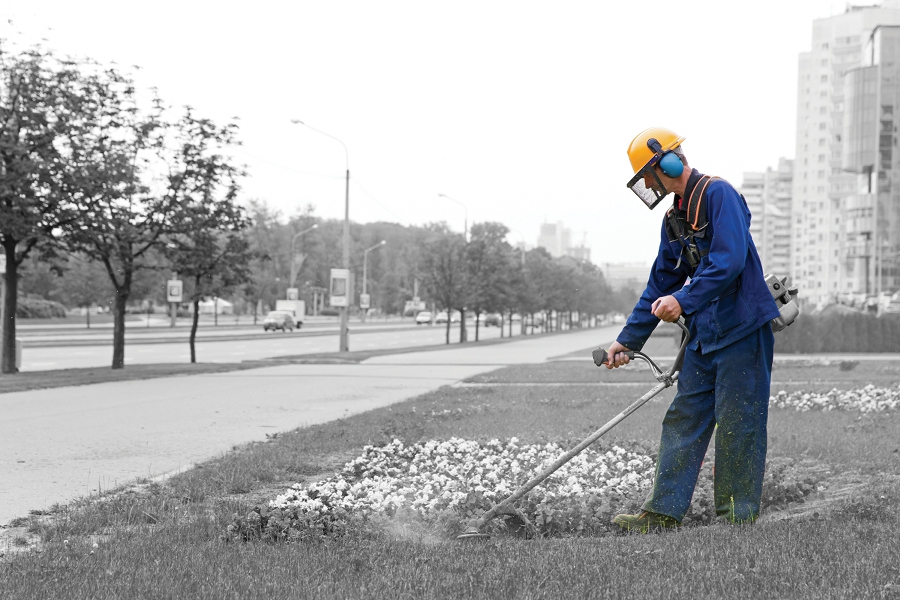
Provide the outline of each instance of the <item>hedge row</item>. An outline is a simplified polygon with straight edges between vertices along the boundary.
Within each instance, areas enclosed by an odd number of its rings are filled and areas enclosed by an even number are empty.
[[[27,296],[18,298],[16,310],[16,318],[47,318],[60,317],[65,318],[67,315],[66,309],[61,303],[32,296]]]
[[[851,352],[900,352],[900,315],[886,315],[879,317],[867,314],[849,314],[809,315],[800,315],[793,324],[775,335],[775,352],[786,353]]]

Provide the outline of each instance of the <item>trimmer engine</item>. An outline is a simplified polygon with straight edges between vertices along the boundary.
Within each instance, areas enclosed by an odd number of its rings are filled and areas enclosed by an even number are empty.
[[[765,280],[770,292],[775,300],[780,312],[780,316],[772,320],[771,323],[773,332],[779,332],[792,323],[800,313],[799,305],[794,299],[798,292],[798,288],[791,288],[787,282],[787,277],[780,280],[774,275],[770,274],[765,274]]]

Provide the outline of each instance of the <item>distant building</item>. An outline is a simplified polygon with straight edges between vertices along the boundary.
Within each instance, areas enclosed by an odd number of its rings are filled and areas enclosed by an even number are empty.
[[[555,258],[565,256],[570,245],[571,234],[571,230],[564,228],[561,221],[556,223],[543,223],[540,227],[540,234],[537,241],[538,246],[544,248]]]
[[[602,269],[606,281],[612,288],[627,288],[639,291],[643,290],[648,281],[651,267],[648,263],[628,262],[626,263],[604,263],[600,265]]]
[[[566,256],[576,259],[576,261],[590,261],[590,249],[583,240],[581,244],[572,245],[572,233],[570,229],[564,227],[562,222],[555,223],[545,223],[540,226],[540,234],[537,241],[537,246],[546,249],[554,258],[558,258]]]
[[[750,233],[758,249],[762,235],[762,226],[764,218],[765,202],[763,196],[765,184],[765,174],[760,172],[745,172],[743,175],[743,181],[739,190],[744,197],[751,213]]]
[[[777,169],[769,167],[765,174],[763,197],[764,201],[763,223],[761,225],[762,234],[758,244],[761,260],[766,272],[782,277],[790,275],[791,251],[791,211],[794,161],[780,157]]]
[[[813,21],[812,50],[799,54],[796,149],[791,204],[791,276],[800,288],[801,297],[816,303],[830,302],[849,292],[874,293],[881,289],[897,289],[897,266],[888,266],[892,254],[900,249],[896,236],[900,226],[895,216],[900,190],[897,163],[895,117],[898,113],[897,90],[897,35],[893,25],[900,25],[900,0],[884,0],[881,6],[848,6],[845,13]]]
[[[765,271],[782,277],[790,274],[790,250],[791,236],[790,225],[791,193],[793,174],[793,161],[781,158],[777,169],[768,168],[765,173],[757,172],[744,173],[743,182],[739,190],[746,200],[751,213],[750,233],[758,252]]]
[[[898,127],[900,123],[900,25],[879,25],[872,32],[863,49],[863,65],[846,72],[843,86],[844,108],[842,151],[842,169],[852,181],[850,192],[843,198],[845,219],[843,257],[843,291],[871,294],[900,291],[900,157]]]
[[[582,244],[581,245],[573,246],[569,247],[566,251],[566,255],[575,259],[579,261],[585,261],[590,262],[590,255],[591,251],[590,248]]]

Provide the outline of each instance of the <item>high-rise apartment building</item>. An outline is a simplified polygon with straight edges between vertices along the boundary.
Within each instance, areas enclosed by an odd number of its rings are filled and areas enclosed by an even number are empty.
[[[875,76],[870,72],[859,74],[859,68],[870,64],[871,60],[864,52],[878,26],[900,25],[900,0],[884,0],[881,6],[849,6],[842,14],[814,21],[811,51],[800,54],[797,105],[797,130],[791,210],[791,276],[800,288],[801,297],[816,303],[832,302],[845,292],[861,291],[859,273],[867,259],[859,254],[859,237],[865,238],[865,224],[851,224],[852,219],[864,218],[874,193],[867,184],[860,195],[861,174],[844,169],[845,113],[848,109],[861,110],[856,105],[848,106],[846,94],[860,86],[865,87],[864,79]],[[878,127],[878,117],[863,117]],[[875,111],[872,97],[868,99],[869,111]]]
[[[764,178],[763,198],[764,202],[764,210],[760,236],[757,241],[757,245],[761,260],[767,273],[782,277],[790,275],[791,255],[791,219],[792,191],[794,175],[794,161],[780,157],[777,168],[767,168]]]
[[[793,161],[782,158],[776,170],[770,167],[764,172],[751,172],[745,173],[740,191],[746,200],[751,213],[750,232],[760,257],[765,272],[781,277],[790,274],[790,228],[791,190],[793,175]]]
[[[898,145],[900,118],[900,26],[881,26],[875,28],[863,49],[863,66],[848,71],[844,78],[843,169],[855,176],[855,185],[846,199],[845,251],[843,257],[846,289],[871,294],[900,291],[900,175],[900,149]]]
[[[745,172],[743,175],[743,181],[738,191],[742,194],[746,202],[751,213],[750,233],[758,250],[762,233],[762,225],[764,218],[765,203],[763,196],[765,181],[765,174],[758,172]]]

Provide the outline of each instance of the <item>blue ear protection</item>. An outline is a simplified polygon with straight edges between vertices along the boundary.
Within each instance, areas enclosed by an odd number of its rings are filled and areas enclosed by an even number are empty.
[[[676,178],[682,175],[684,170],[684,166],[679,156],[671,151],[663,152],[660,143],[654,138],[648,139],[647,146],[656,154],[662,153],[658,163],[661,170],[665,175],[671,178]]]
[[[660,168],[665,175],[672,178],[677,178],[681,176],[684,170],[684,167],[680,157],[673,152],[669,151],[663,155],[659,162]]]

